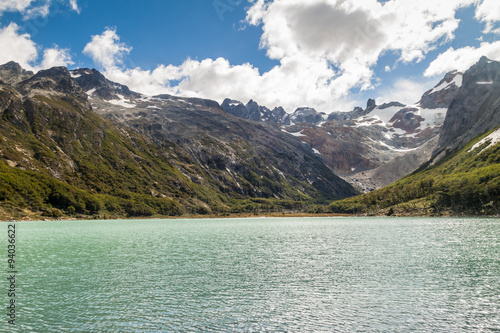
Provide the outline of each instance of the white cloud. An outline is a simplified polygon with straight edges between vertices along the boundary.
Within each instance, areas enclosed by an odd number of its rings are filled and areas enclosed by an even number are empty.
[[[498,16],[482,13],[497,0],[449,0],[445,1],[427,0],[392,0],[381,3],[375,0],[253,0],[247,12],[246,24],[262,27],[260,47],[265,50],[268,57],[278,61],[279,65],[264,73],[250,64],[235,65],[224,59],[187,60],[180,66],[158,66],[153,72],[140,69],[121,69],[123,57],[132,49],[121,41],[115,30],[107,29],[103,34],[92,37],[92,41],[86,46],[84,52],[105,69],[105,73],[111,79],[130,86],[131,89],[145,93],[157,93],[166,92],[221,100],[228,96],[245,102],[252,98],[269,107],[281,105],[289,112],[299,106],[312,106],[319,110],[328,112],[341,109],[351,104],[348,96],[354,90],[373,90],[379,83],[373,70],[383,54],[392,53],[399,55],[397,62],[409,63],[422,61],[432,51],[454,39],[454,34],[460,22],[455,16],[457,9],[477,4],[477,17],[486,22],[498,20]],[[404,102],[415,102],[424,90],[400,79],[391,89],[395,96]],[[449,56],[450,50],[434,61],[426,72],[427,76],[437,75],[445,66],[439,59]],[[386,71],[398,67],[396,63],[387,65]],[[447,66],[457,66],[450,61]],[[398,94],[396,88],[402,90]]]
[[[10,0],[0,0],[0,16],[4,12],[8,12],[17,11],[22,12],[28,8],[34,0],[14,0],[16,1]]]
[[[19,12],[23,15],[24,19],[31,19],[37,17],[47,17],[50,13],[50,9],[52,5],[59,6],[59,2],[54,2],[54,0],[45,0],[41,1],[33,0],[0,0],[0,16],[5,12]],[[68,3],[72,10],[76,11],[77,13],[81,13],[76,0],[70,0],[66,3]]]
[[[42,68],[49,68],[57,66],[64,66],[66,67],[74,64],[69,53],[69,50],[65,49],[60,49],[57,47],[53,48],[47,49],[44,52],[43,59],[41,65]]]
[[[441,54],[433,61],[430,64],[424,73],[425,76],[430,77],[442,74],[452,70],[466,71],[471,66],[479,60],[482,55],[494,60],[500,61],[500,40],[492,43],[482,42],[478,48],[472,47],[466,47],[458,49],[449,48],[448,50]]]
[[[70,0],[70,7],[79,14],[80,14],[80,9],[78,5],[77,0]]]
[[[24,19],[32,19],[38,17],[45,17],[49,15],[51,2],[47,0],[44,4],[26,9],[22,11],[24,14]]]
[[[19,26],[15,23],[11,23],[6,27],[0,29],[0,45],[3,45],[0,49],[0,63],[3,64],[10,61],[15,61],[23,67],[27,69],[33,70],[32,63],[36,60],[38,56],[36,44],[33,42],[28,34],[18,34]]]
[[[89,43],[84,47],[83,53],[89,56],[98,64],[104,68],[108,69],[122,64],[123,57],[129,53],[133,49],[125,44],[120,42],[120,38],[117,34],[115,28],[108,28],[100,35],[94,35]]]
[[[500,5],[498,0],[482,0],[478,5],[476,9],[475,18],[486,23],[485,31],[483,32],[487,33],[491,32],[496,33],[500,33],[500,28],[493,30],[493,24],[500,21]]]
[[[56,46],[53,48],[45,49],[43,53],[43,58],[40,64],[37,64],[38,57],[38,50],[41,49],[31,38],[29,34],[19,34],[19,26],[15,23],[11,23],[6,27],[0,29],[0,45],[3,45],[0,49],[0,65],[10,61],[14,61],[18,63],[24,68],[28,70],[36,71],[56,66],[67,66],[73,64],[68,50],[64,49],[60,49]]]

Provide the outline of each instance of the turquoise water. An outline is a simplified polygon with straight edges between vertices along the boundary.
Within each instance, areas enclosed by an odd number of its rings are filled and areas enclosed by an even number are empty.
[[[252,332],[258,331],[291,332],[323,331],[330,332],[500,332],[500,219],[432,218],[258,218],[252,219],[16,222],[16,266],[16,325],[14,331],[7,323],[7,315],[2,314],[0,326],[2,332]],[[2,309],[8,306],[7,260],[2,267]],[[1,223],[3,250],[7,256],[7,223]]]

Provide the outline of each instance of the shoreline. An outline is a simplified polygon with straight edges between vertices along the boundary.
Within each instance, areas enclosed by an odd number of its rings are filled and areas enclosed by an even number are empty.
[[[21,219],[1,219],[0,223],[25,222],[67,221],[82,221],[105,220],[160,220],[164,219],[173,220],[180,220],[184,219],[188,220],[201,219],[213,219],[258,218],[294,218],[317,217],[322,218],[335,217],[384,218],[398,218],[407,217],[430,218],[435,218],[439,217],[444,218],[450,217],[459,218],[472,218],[476,217],[493,218],[500,218],[500,215],[451,215],[447,214],[439,215],[420,215],[416,214],[394,215],[390,216],[384,215],[368,215],[364,214],[360,215],[354,214],[326,213],[313,214],[311,213],[264,213],[260,214],[248,213],[234,213],[225,215],[209,214],[203,215],[197,214],[193,214],[178,216],[161,216],[139,217],[109,216],[96,216],[90,217],[82,216],[72,217],[66,216],[55,218],[40,216],[33,216]]]

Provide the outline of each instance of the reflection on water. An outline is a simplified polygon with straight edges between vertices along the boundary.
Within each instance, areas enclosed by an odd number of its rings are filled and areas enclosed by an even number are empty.
[[[149,220],[18,223],[18,332],[115,332],[325,331],[444,332],[499,331],[500,325],[500,219],[336,218],[277,219]],[[0,325],[6,332],[8,327],[4,318]]]

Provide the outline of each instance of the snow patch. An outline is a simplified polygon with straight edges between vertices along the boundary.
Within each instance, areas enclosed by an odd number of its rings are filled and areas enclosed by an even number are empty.
[[[380,144],[385,147],[386,147],[392,151],[399,152],[408,152],[413,151],[418,149],[419,148],[407,149],[399,149],[395,148],[397,147],[391,146],[387,144],[382,141],[378,141],[376,142]]]
[[[177,100],[181,102],[189,105],[193,105],[194,104],[183,99],[181,99]]]
[[[486,149],[495,144],[499,142],[500,142],[500,129],[497,129],[497,130],[487,136],[472,146],[468,151],[469,152],[470,152],[478,148],[485,143],[489,141],[489,144],[479,151],[476,153],[479,154]]]
[[[430,94],[441,91],[442,90],[448,89],[453,85],[458,86],[456,87],[461,87],[463,82],[463,75],[461,74],[457,74],[453,79],[451,82],[445,82],[447,81],[442,82],[439,86],[435,87],[429,94]]]
[[[421,108],[418,112],[419,115],[424,118],[424,121],[422,121],[420,127],[423,128],[434,126],[440,126],[443,124],[447,110],[446,108],[426,109]]]
[[[463,75],[461,74],[457,74],[454,78],[452,82],[454,82],[456,86],[460,88],[462,86],[463,80]]]
[[[495,82],[491,81],[479,81],[477,82],[476,83],[476,84],[481,85],[491,85]]]
[[[284,130],[284,132],[285,132],[296,137],[301,137],[308,136],[303,134],[302,135],[302,131],[298,132],[289,132]]]
[[[157,106],[149,105],[151,106],[147,106],[146,108],[151,109],[157,109],[161,110],[162,109]]]
[[[95,94],[96,88],[94,88],[90,90],[85,93],[89,96],[93,96],[94,92]]]
[[[389,123],[391,119],[398,111],[402,109],[402,107],[394,106],[386,108],[382,109],[381,110],[378,106],[368,114],[364,116],[357,119],[356,120],[356,121],[364,124],[369,123],[374,123],[374,121],[381,121],[383,122],[382,126],[383,126]],[[370,120],[373,118],[375,120]]]
[[[71,72],[70,74],[72,78],[76,79],[77,78],[81,77],[81,74],[74,74]]]
[[[129,101],[127,101],[123,95],[118,94],[119,100],[109,100],[108,103],[119,106],[127,108],[132,108],[136,107],[136,105]]]
[[[313,152],[316,154],[322,155],[320,154],[322,153],[318,150],[314,148],[312,148]]]

